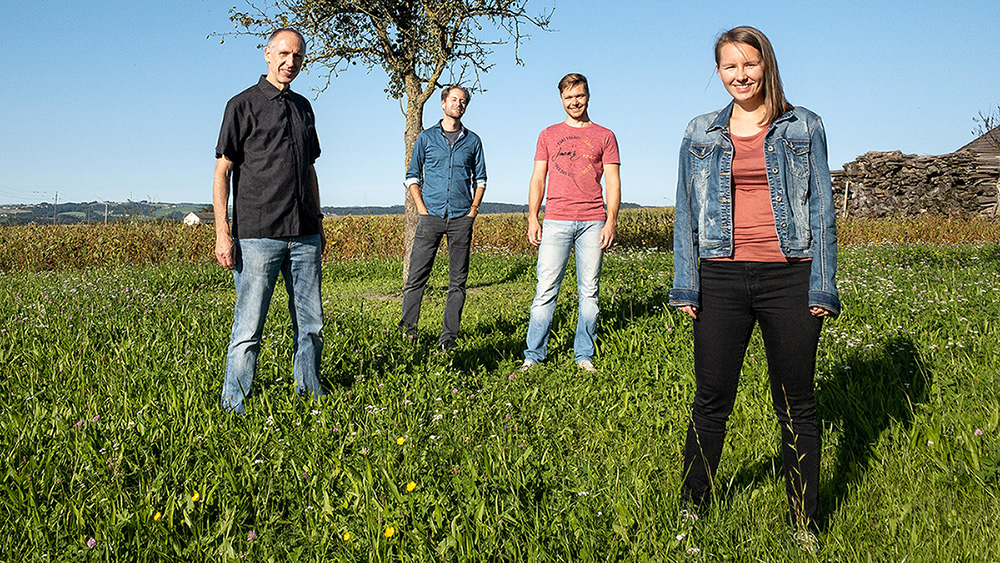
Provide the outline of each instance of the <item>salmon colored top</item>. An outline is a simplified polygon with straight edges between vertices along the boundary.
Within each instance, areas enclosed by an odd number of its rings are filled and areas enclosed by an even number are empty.
[[[732,256],[712,259],[726,261],[775,262],[800,261],[787,259],[781,252],[776,230],[768,184],[763,146],[767,128],[750,137],[731,136],[734,148],[733,163],[732,161],[734,249]]]

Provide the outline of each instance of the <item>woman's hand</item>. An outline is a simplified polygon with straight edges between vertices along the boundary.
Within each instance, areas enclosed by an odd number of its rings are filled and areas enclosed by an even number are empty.
[[[697,319],[697,307],[692,305],[684,305],[677,308],[687,314],[693,319]]]
[[[832,316],[831,312],[821,307],[815,306],[810,307],[810,312],[813,316],[818,317],[823,317]]]

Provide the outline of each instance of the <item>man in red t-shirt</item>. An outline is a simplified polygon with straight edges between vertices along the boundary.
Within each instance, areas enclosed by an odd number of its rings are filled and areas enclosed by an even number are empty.
[[[558,86],[567,118],[562,122],[547,128],[539,135],[529,191],[528,240],[538,249],[536,294],[531,307],[522,371],[529,369],[544,359],[557,297],[571,249],[575,249],[579,300],[579,311],[574,347],[574,361],[582,370],[595,371],[592,361],[598,313],[599,278],[604,250],[611,247],[615,239],[617,216],[621,199],[617,140],[610,130],[592,122],[588,114],[589,90],[586,77],[573,72],[562,78]],[[538,217],[547,186],[544,229]],[[601,178],[605,176],[607,199],[602,196]]]

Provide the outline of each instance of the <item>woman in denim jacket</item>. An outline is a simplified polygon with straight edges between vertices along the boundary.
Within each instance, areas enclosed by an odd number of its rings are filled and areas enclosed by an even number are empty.
[[[823,318],[840,314],[840,304],[835,281],[836,257],[835,220],[825,134],[820,117],[804,108],[791,106],[784,97],[776,60],[770,43],[760,30],[741,26],[721,34],[714,48],[718,74],[733,101],[726,108],[692,119],[681,144],[674,241],[675,276],[669,302],[693,318],[696,389],[685,447],[682,496],[697,505],[708,500],[722,451],[727,419],[732,411],[743,360],[754,325],[759,323],[766,351],[773,406],[781,427],[781,449],[791,522],[798,531],[815,532],[818,515],[817,495],[821,445],[814,398],[815,357]]]

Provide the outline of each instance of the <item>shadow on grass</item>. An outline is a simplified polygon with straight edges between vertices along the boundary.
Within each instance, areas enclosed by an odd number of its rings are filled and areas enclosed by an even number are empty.
[[[521,258],[517,258],[509,266],[501,277],[497,279],[483,280],[472,279],[472,275],[467,285],[467,290],[478,289],[514,282],[526,276],[530,269],[534,269],[535,264],[534,260],[529,261]],[[445,280],[445,292],[447,289],[447,280]]]
[[[861,351],[846,359],[829,378],[820,383],[817,390],[817,409],[821,423],[825,426],[831,423],[840,433],[831,478],[820,490],[820,511],[828,517],[838,510],[849,493],[850,487],[860,481],[881,435],[892,425],[911,427],[915,405],[926,402],[931,382],[929,372],[910,337],[895,336],[889,339],[876,351]]]
[[[493,371],[509,361],[520,365],[523,354],[531,304],[530,298],[516,317],[499,313],[491,320],[479,323],[470,329],[463,328],[463,337],[470,341],[484,343],[457,352],[454,361],[455,365],[466,369]],[[668,303],[668,291],[664,287],[649,291],[610,292],[603,289],[600,303],[598,343],[602,335],[625,328],[635,320],[657,314]],[[576,290],[575,264],[572,259],[567,266],[567,274],[562,283],[563,288],[570,287],[570,291],[565,293],[561,290],[551,326],[547,362],[568,355],[572,358],[578,311],[578,294]]]
[[[910,338],[897,336],[889,339],[877,349],[859,352],[849,357],[828,376],[817,383],[816,404],[821,429],[832,424],[839,437],[830,479],[821,485],[819,493],[820,513],[827,520],[842,505],[852,486],[860,481],[882,433],[894,424],[908,428],[912,423],[914,405],[926,402],[930,385],[929,374]],[[754,483],[766,479],[783,480],[781,455],[772,455],[738,471],[721,492],[725,503]]]

